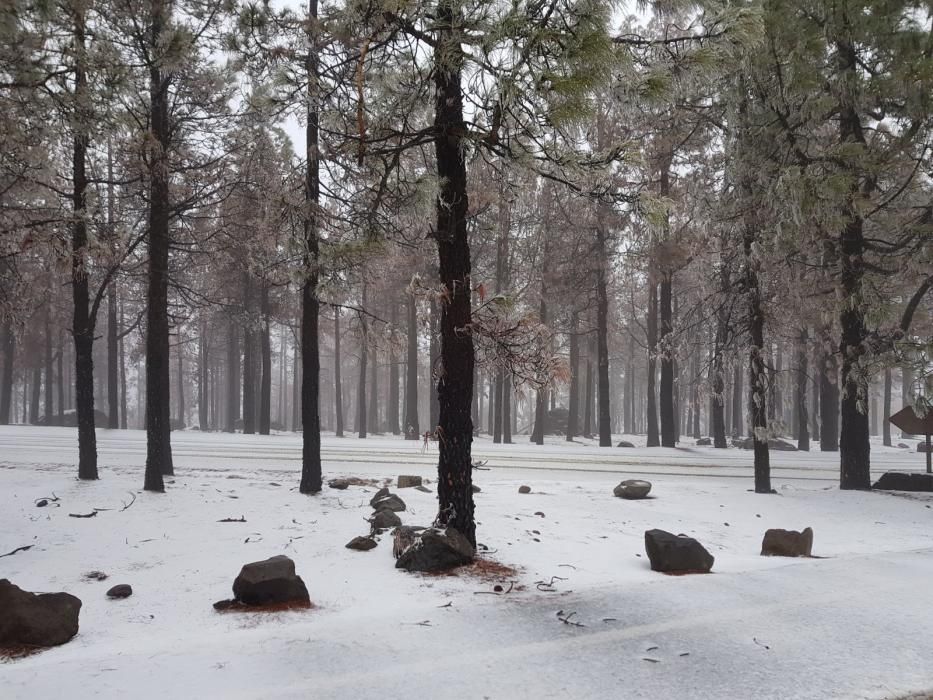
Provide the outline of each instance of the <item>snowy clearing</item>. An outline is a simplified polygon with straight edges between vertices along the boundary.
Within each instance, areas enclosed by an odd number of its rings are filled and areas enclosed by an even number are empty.
[[[466,698],[893,698],[933,688],[926,641],[933,639],[933,494],[841,492],[836,488],[836,454],[772,453],[775,497],[751,493],[751,453],[710,448],[600,448],[555,440],[541,449],[523,442],[505,447],[480,438],[473,447],[490,470],[474,472],[479,541],[492,551],[487,557],[518,570],[514,577],[412,575],[394,569],[389,536],[372,552],[355,552],[343,546],[354,536],[368,533],[369,502],[375,487],[326,488],[316,497],[297,493],[301,439],[293,435],[264,436],[172,433],[177,475],[162,496],[141,492],[145,435],[140,431],[98,431],[102,480],[83,484],[75,479],[75,430],[61,428],[0,427],[0,555],[29,544],[31,549],[0,558],[0,577],[31,591],[65,591],[81,597],[81,632],[69,644],[0,664],[2,698],[123,697],[332,698],[438,697],[440,694]],[[408,503],[402,521],[411,525],[429,525],[434,515],[435,494],[394,487],[398,474],[419,474],[433,481],[434,446],[392,438],[323,438],[324,475],[392,479],[394,490]],[[293,558],[317,608],[283,613],[219,614],[210,605],[229,596],[233,579],[246,562],[286,553]],[[712,575],[671,577],[648,570],[643,531],[651,527],[694,536],[716,557]],[[814,559],[765,558],[758,555],[764,529],[815,529]],[[878,473],[891,468],[923,470],[923,456],[911,450],[875,447],[872,462]],[[611,495],[621,478],[648,477],[653,499],[626,502]],[[114,583],[131,583],[135,594],[126,600],[109,601],[103,593]],[[54,494],[61,500],[42,509],[34,501]],[[107,581],[86,580],[87,572],[106,571]],[[94,518],[69,518],[101,509]]]

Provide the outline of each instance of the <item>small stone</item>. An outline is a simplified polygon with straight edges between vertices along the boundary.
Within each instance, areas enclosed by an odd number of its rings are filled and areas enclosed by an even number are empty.
[[[345,545],[347,548],[359,551],[367,551],[376,547],[377,543],[371,537],[357,536]]]
[[[624,448],[634,448],[635,446],[634,444],[628,441],[622,440],[617,445],[617,447]]]
[[[340,490],[345,490],[349,487],[350,483],[347,479],[337,478],[338,479],[333,479],[328,482],[328,486],[333,489]]]
[[[48,505],[49,501],[46,499],[41,499],[36,502],[36,507],[44,507]]]
[[[650,482],[643,480],[624,480],[614,488],[613,492],[616,497],[631,500],[642,499],[646,498],[651,490],[652,486]]]
[[[902,449],[909,449],[909,445],[908,445],[904,443],[898,443],[897,446],[897,448]]]
[[[811,556],[813,540],[813,530],[808,526],[802,532],[780,529],[768,529],[763,537],[761,556],[781,556],[788,557]]]
[[[532,491],[530,487],[526,485],[521,485],[518,490],[518,493],[523,494],[528,494]]]
[[[399,516],[393,511],[389,509],[382,509],[375,512],[369,521],[373,530],[380,530],[400,526],[402,522]]]
[[[473,493],[477,493],[481,492],[481,488],[477,485],[476,484],[472,484],[471,486],[472,490]]]
[[[422,484],[422,477],[415,475],[400,475],[397,480],[397,484],[398,488],[407,488],[421,486]]]
[[[708,437],[703,437],[705,438],[700,438],[695,441],[696,446],[712,446],[712,440]]]
[[[128,584],[118,584],[109,589],[106,594],[109,598],[118,599],[126,598],[131,596],[133,592],[132,587]]]

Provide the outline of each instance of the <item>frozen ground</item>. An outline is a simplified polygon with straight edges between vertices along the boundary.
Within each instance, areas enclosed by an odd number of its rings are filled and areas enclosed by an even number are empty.
[[[508,594],[491,594],[498,580],[474,576],[426,577],[395,571],[388,537],[371,553],[346,550],[344,543],[365,531],[372,488],[358,487],[307,497],[298,495],[299,437],[172,433],[177,475],[164,495],[141,493],[144,433],[99,430],[101,481],[78,483],[74,429],[4,427],[0,429],[0,554],[31,543],[33,549],[0,559],[0,575],[31,591],[68,590],[83,599],[80,634],[67,645],[0,665],[0,698],[393,698],[893,698],[933,689],[929,647],[933,626],[929,583],[933,578],[933,496],[838,491],[836,454],[772,453],[775,496],[751,494],[751,453],[732,449],[602,449],[586,443],[500,446],[478,439],[474,451],[491,469],[476,472],[478,539],[492,550],[488,556],[519,571],[501,580]],[[230,595],[230,584],[243,563],[280,553],[293,557],[317,607],[310,611],[253,615],[215,613],[210,603]],[[324,438],[325,475],[387,479],[408,472],[433,477],[436,448],[392,438]],[[712,576],[668,577],[648,570],[642,533],[651,526],[695,536],[717,557]],[[769,527],[803,528],[815,528],[814,553],[824,559],[790,560],[758,557],[762,533]],[[874,447],[875,469],[923,469],[923,458],[912,450]],[[428,525],[434,514],[434,495],[404,488],[405,523]],[[610,493],[619,479],[645,475],[654,485],[650,501],[621,501]],[[110,602],[103,594],[111,584],[131,583],[134,597]],[[35,508],[34,500],[55,492],[59,508]],[[106,582],[84,580],[92,569],[110,574]],[[581,624],[578,628],[559,621],[558,610]],[[106,508],[87,520],[67,516]],[[218,523],[221,518],[242,516],[246,523]],[[529,496],[516,493],[520,483],[533,487]]]

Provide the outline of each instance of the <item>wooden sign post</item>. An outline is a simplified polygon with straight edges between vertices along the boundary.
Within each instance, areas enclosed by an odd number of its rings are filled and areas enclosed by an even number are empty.
[[[890,422],[907,434],[914,435],[925,435],[926,441],[926,472],[929,474],[933,473],[933,451],[931,451],[931,434],[933,434],[933,410],[928,411],[921,419],[910,405],[888,418]]]

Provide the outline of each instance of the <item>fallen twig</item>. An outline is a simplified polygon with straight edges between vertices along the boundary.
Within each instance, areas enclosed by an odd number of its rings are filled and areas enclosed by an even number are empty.
[[[60,504],[56,503],[61,499],[53,492],[51,497],[43,497],[35,500],[34,502],[37,507],[44,507],[50,505],[55,505],[55,507],[60,507]]]
[[[544,592],[555,592],[554,582],[559,580],[562,581],[566,581],[567,579],[562,577],[556,576],[552,576],[549,582],[542,581],[544,580],[535,582],[535,584],[538,590]]]
[[[88,518],[95,517],[98,513],[97,509],[87,514],[81,514],[69,513],[69,517],[78,518]]]
[[[237,519],[238,518],[226,518],[216,521],[222,523],[233,522],[238,522],[243,523],[247,522],[244,516],[241,515],[241,517]]]
[[[557,618],[565,624],[578,627],[585,627],[585,624],[569,619],[577,613],[571,612],[565,615],[563,610],[557,611]]]
[[[15,549],[7,553],[0,556],[1,557],[11,556],[19,552],[24,551],[31,549],[35,545],[25,545],[27,546],[22,546]]]
[[[120,512],[126,511],[128,509],[135,503],[136,497],[135,493],[129,492],[131,496],[131,499],[129,503],[124,502],[123,506],[120,510]]]

